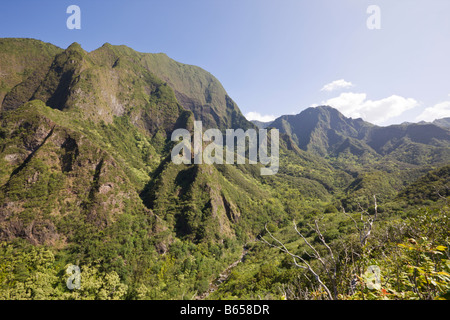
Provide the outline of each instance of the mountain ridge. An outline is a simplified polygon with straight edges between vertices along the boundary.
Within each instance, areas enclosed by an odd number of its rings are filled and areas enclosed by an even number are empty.
[[[384,156],[389,155],[403,144],[405,148],[418,147],[425,145],[430,146],[433,152],[448,154],[448,148],[450,144],[450,131],[444,127],[440,127],[432,123],[420,124],[413,123],[409,124],[393,125],[381,127],[367,122],[360,118],[354,119],[346,117],[336,109],[329,106],[319,106],[306,109],[296,115],[284,115],[274,120],[268,127],[273,127],[290,136],[297,144],[300,149],[312,152],[321,156],[338,156],[345,151],[360,156],[364,153]],[[412,163],[417,162],[414,158],[408,161]],[[433,162],[439,162],[438,157]],[[414,157],[413,152],[408,155]]]
[[[293,262],[279,257],[268,263],[269,249],[254,239],[280,228],[280,236],[289,237],[292,220],[302,230],[316,219],[330,227],[324,235],[328,241],[352,240],[352,223],[347,223],[341,211],[359,216],[361,208],[373,212],[374,194],[386,220],[402,215],[408,208],[401,200],[414,202],[417,192],[430,187],[443,188],[447,178],[449,161],[448,130],[432,125],[405,125],[383,129],[359,119],[348,119],[331,107],[311,108],[300,116],[286,116],[270,127],[280,127],[280,162],[278,174],[270,176],[260,176],[262,164],[210,165],[175,165],[171,160],[171,150],[176,142],[170,140],[172,129],[185,128],[192,132],[194,120],[203,120],[204,128],[235,129],[257,128],[247,121],[216,78],[200,68],[181,64],[162,54],[139,53],[128,47],[106,44],[88,53],[77,42],[64,49],[34,40],[0,39],[0,87],[4,96],[0,115],[0,298],[111,298],[110,291],[125,299],[184,299],[206,291],[210,282],[231,263],[242,257],[242,250],[253,247],[244,263],[259,273],[249,283],[274,273],[272,264],[283,264],[283,284],[300,276],[290,266]],[[86,283],[96,284],[75,292],[66,289],[65,266],[81,265]],[[428,192],[421,200],[425,203],[438,199]],[[295,240],[288,245],[301,252],[304,248]],[[321,241],[310,232],[307,236],[315,246]],[[258,267],[258,256],[264,260],[265,267]]]
[[[154,119],[161,110],[155,110],[152,106],[155,102],[149,98],[154,93],[165,96],[173,95],[171,112],[161,115],[163,119],[171,115],[175,117],[180,115],[183,109],[193,112],[196,119],[204,121],[204,127],[233,128],[253,128],[253,124],[247,121],[235,103],[228,95],[218,80],[208,72],[198,67],[179,63],[162,54],[140,53],[125,46],[113,46],[107,43],[95,50],[87,52],[77,43],[73,43],[66,49],[57,51],[50,66],[46,69],[48,64],[42,67],[39,75],[34,75],[27,81],[14,81],[14,87],[3,93],[5,97],[2,101],[2,109],[11,109],[34,99],[43,100],[52,107],[59,109],[82,108],[87,117],[112,122],[112,117],[135,112],[132,117],[146,118],[145,113]],[[31,43],[44,44],[36,40],[24,39],[7,39],[1,41],[12,43]],[[154,123],[154,127],[164,127],[168,124]],[[123,83],[133,82],[133,86],[124,87]],[[5,56],[4,61],[12,60],[9,56]],[[168,132],[174,128],[166,128]],[[138,107],[142,110],[132,110]]]

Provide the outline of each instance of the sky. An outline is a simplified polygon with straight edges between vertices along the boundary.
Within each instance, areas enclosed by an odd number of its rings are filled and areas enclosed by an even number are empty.
[[[140,52],[163,53],[180,62],[200,66],[216,77],[249,120],[269,121],[283,114],[296,114],[311,106],[332,105],[348,117],[364,119],[379,125],[424,121],[450,116],[450,1],[446,0],[189,0],[131,0],[125,1],[107,0],[22,0],[4,1],[0,10],[0,37],[22,37],[38,39],[65,48],[74,42],[80,43],[85,50],[92,51],[107,42],[116,45],[126,45]],[[66,21],[72,15],[66,11],[71,4],[80,7],[80,29],[68,29]],[[377,6],[377,12],[371,9],[373,5]]]

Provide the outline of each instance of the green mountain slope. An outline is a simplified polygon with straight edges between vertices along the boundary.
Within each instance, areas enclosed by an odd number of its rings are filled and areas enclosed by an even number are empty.
[[[63,50],[51,44],[32,39],[0,38],[0,111],[2,108],[2,103],[6,94],[12,90],[18,85],[23,82],[27,83],[26,87],[20,91],[25,96],[20,98],[21,101],[17,101],[13,98],[6,100],[7,104],[10,104],[15,107],[19,106],[23,100],[31,98],[33,91],[44,77],[54,58],[58,54]]]
[[[448,118],[437,119],[433,121],[433,125],[434,124],[438,126],[446,128],[450,128],[450,117],[446,117]]]
[[[132,119],[137,118],[141,121],[140,125],[155,133],[158,129],[172,131],[172,126],[182,109],[191,110],[197,120],[202,120],[205,127],[232,128],[248,128],[254,126],[243,117],[236,105],[227,94],[219,82],[211,74],[197,67],[179,63],[162,54],[154,54],[140,53],[124,46],[114,46],[107,44],[89,53],[84,50],[76,42],[62,52],[46,50],[54,54],[51,66],[40,64],[39,73],[25,81],[5,79],[4,91],[7,93],[2,108],[11,109],[33,99],[40,99],[53,108],[72,110],[78,109],[88,118],[110,122],[114,116],[128,115]],[[12,60],[16,55],[15,49],[1,49],[4,61]],[[22,39],[18,40],[31,53],[33,48],[28,49],[26,44],[37,45],[35,40]],[[158,107],[159,100],[164,100],[164,108]],[[30,65],[29,69],[34,71],[35,65]],[[7,90],[14,85],[18,85],[12,90]]]
[[[0,240],[13,245],[21,252],[28,251],[29,245],[49,247],[59,263],[95,264],[101,261],[101,272],[116,272],[128,287],[145,283],[154,290],[147,293],[149,297],[179,297],[183,293],[173,290],[182,286],[191,293],[204,287],[227,263],[235,258],[242,243],[256,236],[267,221],[275,218],[281,220],[284,213],[283,204],[274,198],[273,188],[264,185],[258,176],[260,167],[244,166],[240,169],[207,166],[183,168],[166,161],[172,145],[167,136],[176,128],[192,128],[193,118],[198,117],[214,128],[251,127],[217,81],[201,68],[182,65],[162,56],[163,62],[125,47],[105,46],[88,54],[76,43],[65,50],[55,50],[54,55],[39,72],[17,84],[6,93],[0,118]],[[157,272],[147,271],[166,267],[167,261],[159,255],[168,257],[177,263],[171,272],[179,272],[186,262],[195,260],[194,274],[180,283],[173,278],[167,281]],[[167,72],[168,77],[164,82],[149,69],[158,66],[158,73]],[[189,105],[178,102],[181,92],[189,99]],[[13,56],[20,53],[0,48],[0,52]],[[13,263],[14,258],[8,256],[4,260]],[[135,288],[127,293],[133,295],[138,294]],[[26,46],[28,40],[16,40]],[[0,284],[9,287],[15,281]],[[218,252],[211,256],[212,246]],[[189,87],[198,81],[199,87]]]
[[[316,108],[309,108],[296,115],[289,115],[280,117],[271,123],[271,127],[277,128],[282,132],[289,134],[301,149],[315,153],[321,156],[332,154],[338,152],[339,148],[347,148],[343,144],[347,145],[353,144],[356,149],[354,152],[366,151],[364,148],[369,152],[374,152],[368,146],[364,145],[359,146],[361,138],[366,136],[372,125],[360,119],[353,120],[345,117],[335,109],[327,106],[321,106]]]
[[[359,119],[348,119],[331,107],[310,108],[298,115],[280,117],[269,126],[280,129],[280,168],[275,176],[260,176],[261,165],[176,165],[170,161],[170,152],[174,144],[169,138],[173,130],[179,128],[193,129],[194,120],[203,120],[203,129],[256,128],[243,115],[215,77],[200,68],[179,63],[162,54],[139,53],[128,47],[107,45],[88,53],[76,42],[64,50],[33,39],[0,39],[0,73],[2,105],[0,115],[0,298],[25,299],[51,298],[56,299],[120,298],[125,299],[180,299],[193,297],[206,291],[212,281],[229,265],[241,257],[245,245],[254,241],[268,224],[272,230],[287,228],[294,218],[304,226],[320,215],[328,215],[331,228],[325,235],[332,240],[349,229],[337,212],[343,206],[348,212],[359,210],[359,205],[369,208],[375,193],[381,206],[394,207],[393,200],[418,197],[413,193],[429,183],[418,179],[436,167],[449,162],[449,131],[431,124],[378,127]],[[95,290],[85,287],[76,293],[66,289],[64,269],[69,264],[81,265],[91,273],[84,275]],[[445,170],[431,174],[440,181],[446,179]]]
[[[47,107],[41,102],[36,100],[7,113],[2,118],[2,146],[1,159],[2,163],[0,201],[0,239],[7,240],[23,237],[35,244],[50,244],[63,247],[73,242],[74,234],[80,233],[83,227],[92,227],[99,231],[109,228],[126,215],[138,215],[153,220],[151,211],[144,207],[133,185],[127,175],[111,155],[92,140],[77,131],[63,125],[61,119],[64,115]]]
[[[296,115],[281,116],[270,125],[291,136],[301,149],[312,152],[321,156],[329,156],[334,157],[354,155],[358,157],[373,160],[387,155],[390,159],[410,164],[421,165],[440,163],[444,163],[449,156],[450,138],[450,131],[432,124],[406,124],[383,127],[376,126],[359,119],[346,118],[337,110],[327,106],[321,106],[314,108],[309,108]]]
[[[432,171],[421,177],[399,193],[399,198],[404,199],[413,204],[422,204],[426,201],[434,200],[435,201],[447,198],[450,196],[450,164]]]
[[[261,129],[265,129],[265,128],[269,127],[272,122],[263,122],[255,120],[250,121],[257,126],[257,127]]]

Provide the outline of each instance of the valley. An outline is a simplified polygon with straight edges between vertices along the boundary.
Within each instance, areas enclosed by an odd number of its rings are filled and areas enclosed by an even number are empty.
[[[329,299],[324,286],[334,293],[332,299],[447,299],[450,286],[448,199],[450,195],[450,134],[447,117],[433,122],[378,126],[361,119],[348,118],[331,106],[308,108],[295,115],[285,115],[265,124],[248,121],[217,79],[204,69],[178,62],[163,54],[140,53],[126,46],[114,46],[108,43],[88,53],[76,42],[65,49],[34,39],[0,38],[0,299],[124,299],[129,300],[216,299]],[[258,126],[263,126],[268,138],[279,137],[278,163],[249,161],[250,149],[231,148],[245,161],[228,163],[192,161],[194,152],[183,162],[173,163],[170,152],[179,142],[171,139],[175,129],[182,129],[190,143],[194,140],[197,120],[202,122],[201,133],[210,129],[224,136],[229,129],[259,133]],[[367,268],[372,265],[380,266],[384,286],[378,290],[368,288]],[[80,266],[82,280],[80,289],[72,290],[66,287],[67,269],[71,265]],[[365,246],[359,242],[360,233],[377,216]],[[274,174],[261,175],[268,163],[277,165]],[[270,240],[270,233],[280,242],[272,242],[286,251],[266,244],[262,239]]]

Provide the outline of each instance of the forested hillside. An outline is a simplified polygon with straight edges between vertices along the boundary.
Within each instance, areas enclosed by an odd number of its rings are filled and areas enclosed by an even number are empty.
[[[280,163],[278,173],[269,177],[260,175],[261,164],[212,165],[204,164],[176,165],[170,159],[172,130],[183,128],[193,131],[194,120],[202,120],[204,129],[257,129],[256,125],[248,121],[217,79],[201,68],[176,62],[164,54],[139,53],[125,46],[105,45],[89,53],[75,43],[64,49],[37,40],[8,38],[0,41],[0,299],[386,299],[424,299],[447,298],[450,285],[449,236],[450,132],[444,122],[379,127],[360,119],[347,118],[330,106],[310,108],[295,116],[283,116],[270,123],[257,125],[280,130]],[[82,287],[72,290],[66,286],[68,265],[80,266]],[[368,266],[378,266],[380,283],[373,280],[374,272]],[[228,276],[217,283],[215,279],[231,265]]]

